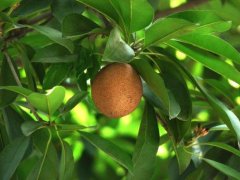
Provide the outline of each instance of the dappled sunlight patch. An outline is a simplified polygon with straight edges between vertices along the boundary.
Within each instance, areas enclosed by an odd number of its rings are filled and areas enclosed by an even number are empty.
[[[171,8],[175,8],[182,4],[186,2],[186,0],[171,0],[170,2],[170,6]]]
[[[234,88],[238,89],[240,86],[239,84],[234,81],[233,81],[229,79],[228,78],[228,83]]]
[[[235,98],[235,102],[239,105],[240,105],[240,96],[239,96]]]
[[[164,144],[158,147],[157,156],[163,159],[165,159],[169,158],[170,154],[169,149],[168,149],[166,144]]]
[[[187,56],[186,55],[186,54],[180,51],[176,50],[175,53],[176,58],[180,60],[185,60]]]

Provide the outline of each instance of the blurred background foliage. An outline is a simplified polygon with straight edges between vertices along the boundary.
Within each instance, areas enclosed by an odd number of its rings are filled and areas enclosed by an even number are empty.
[[[85,68],[81,69],[82,64],[64,64],[65,59],[75,58],[74,55],[62,53],[67,50],[58,45],[51,45],[49,38],[44,35],[37,30],[29,32],[24,37],[19,33],[18,41],[25,44],[25,49],[29,57],[34,55],[33,62],[44,61],[48,62],[48,58],[51,58],[51,48],[60,50],[56,54],[52,54],[56,61],[63,61],[62,63],[46,65],[47,71],[42,73],[40,68],[36,68],[38,74],[45,73],[45,79],[39,79],[43,84],[44,89],[49,89],[60,83],[66,87],[65,102],[78,92],[78,88],[75,83],[77,74],[79,76],[78,83],[82,90],[86,90],[90,91],[89,86],[90,80],[86,81],[86,71],[82,72]],[[103,137],[109,140],[118,146],[125,149],[130,154],[133,152],[142,116],[144,105],[144,99],[139,105],[137,109],[131,114],[119,119],[110,119],[98,113],[93,105],[90,95],[88,96],[62,117],[56,120],[56,122],[65,122],[87,126],[98,126],[96,132]],[[104,153],[96,148],[87,141],[82,138],[79,133],[66,133],[64,140],[69,143],[72,149],[75,164],[74,175],[74,179],[122,179],[127,173],[126,169],[117,163]],[[233,22],[230,30],[221,34],[220,36],[240,51],[240,0],[219,0],[203,1],[197,5],[191,0],[149,0],[160,17],[163,17],[176,11],[180,11],[186,9],[209,10],[213,11],[224,20]],[[163,126],[159,124],[160,142],[157,153],[157,161],[153,176],[153,179],[159,179],[163,180],[168,179],[212,179],[219,180],[227,179],[226,175],[212,167],[208,164],[195,157],[183,174],[179,175],[178,163],[172,142],[169,139]],[[232,80],[223,78],[223,77],[199,63],[191,60],[183,53],[177,50],[169,49],[167,50],[181,62],[193,76],[201,78],[205,86],[209,92],[223,102],[240,118],[240,85]],[[192,120],[191,128],[197,142],[206,142],[213,141],[222,142],[237,148],[237,145],[234,136],[230,134],[226,126],[220,126],[210,129],[219,123],[219,119],[214,111],[209,104],[203,101],[203,97],[193,86],[188,80],[187,84],[190,91],[193,105]],[[199,146],[195,145],[191,153],[204,154],[206,158],[214,159],[235,169],[240,172],[239,157],[225,150],[211,146]],[[40,13],[49,11],[49,0],[35,1],[35,8],[29,8],[27,0],[14,10],[13,10],[12,15],[20,19],[30,20]],[[69,23],[64,18],[68,13],[68,7],[58,3],[55,4],[50,7],[53,14],[44,24],[72,35],[72,39],[78,38],[75,33],[67,29],[61,29],[60,23]],[[97,47],[100,51],[104,48],[107,41],[106,37],[100,35],[91,43],[95,43],[94,45],[89,43],[88,38],[83,37],[79,43],[87,49],[81,49],[81,57],[91,59],[88,52],[91,46]],[[93,27],[104,25],[92,10],[86,9],[79,3],[75,2],[74,6],[76,13],[83,13],[85,17],[92,19],[91,23],[85,24],[86,32]],[[27,169],[32,167],[31,160],[27,163],[23,163],[17,170],[17,174],[22,174],[22,177],[26,177]],[[24,83],[28,83],[27,72],[23,69],[19,69],[20,77]],[[9,53],[13,59],[17,59],[19,55],[15,48],[9,47]],[[98,67],[88,69],[88,72],[95,74],[100,67],[100,64],[94,65],[88,64],[89,67]],[[3,119],[4,113],[1,113],[1,121],[0,128],[4,132]],[[4,4],[0,2],[0,10],[5,9]],[[44,53],[44,48],[49,50],[48,57]],[[30,111],[26,108],[20,106],[25,113]],[[231,60],[225,59],[228,64],[233,65]],[[21,97],[18,97],[18,103],[23,103]],[[11,111],[20,111],[15,106]],[[59,13],[58,9],[65,8],[65,10]],[[235,64],[236,69],[240,70],[240,66]],[[59,150],[59,144],[56,142],[56,149]],[[40,114],[43,119],[46,118],[44,114]],[[3,59],[3,54],[0,54],[0,59]],[[80,68],[73,69],[72,66]],[[93,57],[99,54],[92,54]],[[13,34],[13,36],[18,36],[18,34]],[[141,36],[141,32],[137,33]],[[97,63],[93,61],[89,63]],[[57,69],[56,73],[53,69]]]

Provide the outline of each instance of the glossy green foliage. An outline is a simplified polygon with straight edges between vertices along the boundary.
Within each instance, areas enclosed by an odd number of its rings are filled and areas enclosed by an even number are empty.
[[[158,149],[159,143],[159,133],[156,115],[153,108],[150,104],[146,103],[141,123],[139,130],[138,137],[135,147],[132,160],[133,162],[133,173],[129,175],[129,179],[145,179],[151,177],[153,173],[154,168],[156,161],[156,154]]]
[[[103,56],[103,61],[116,62],[121,62],[125,63],[130,62],[133,58],[135,54],[133,50],[121,37],[121,35],[118,29],[116,28],[114,29],[113,29],[109,36],[108,42],[107,42],[105,50]]]
[[[240,15],[240,4],[238,0],[214,0],[210,1],[170,0],[163,1],[157,0],[46,0],[39,1],[28,0],[0,0],[0,165],[0,179],[38,180],[99,179],[157,180],[162,179],[197,179],[201,180],[210,179],[220,180],[225,179],[239,179],[240,118],[240,55],[239,51],[240,43],[239,33]],[[143,89],[143,97],[135,110],[127,116],[112,119],[104,116],[96,107],[91,96],[91,85],[97,73],[106,65],[114,62],[131,64],[141,78]]]
[[[12,73],[8,63],[6,59],[5,58],[2,62],[2,64],[0,76],[0,84],[1,86],[16,85],[16,81]],[[4,90],[0,90],[0,107],[4,107],[4,106],[8,105],[14,101],[17,95],[15,93]]]

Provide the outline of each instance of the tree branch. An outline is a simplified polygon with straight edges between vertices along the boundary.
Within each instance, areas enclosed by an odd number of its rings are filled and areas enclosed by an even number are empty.
[[[181,5],[175,8],[165,10],[161,11],[157,11],[155,14],[155,20],[159,18],[164,17],[173,13],[181,12],[182,11],[193,8],[209,1],[210,0],[192,0],[188,1],[188,2]]]
[[[7,52],[4,52],[4,54],[7,60],[7,62],[10,68],[16,82],[19,87],[23,87],[19,78],[17,74],[11,59]],[[29,102],[28,98],[26,97],[25,97],[31,111],[35,117],[38,121],[43,121],[40,116],[39,116],[34,108]]]
[[[28,20],[20,20],[19,22],[20,24],[24,24],[31,25],[39,23],[45,23],[49,21],[52,17],[52,16],[51,12],[47,12],[47,13],[42,14],[38,16]],[[17,29],[12,31],[10,35],[5,39],[6,42],[11,41],[14,39],[19,38],[24,36],[29,32],[33,31],[32,29],[26,28],[20,28],[22,29]]]

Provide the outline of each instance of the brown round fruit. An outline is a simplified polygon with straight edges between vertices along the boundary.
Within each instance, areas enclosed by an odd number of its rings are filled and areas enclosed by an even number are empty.
[[[139,76],[135,70],[129,64],[117,63],[113,63],[108,65],[102,69],[98,73],[92,83],[91,89],[92,93],[92,97],[95,104],[99,111],[108,117],[115,118],[122,117],[132,112],[136,108],[139,103],[141,99],[142,93],[142,85],[141,80]]]

